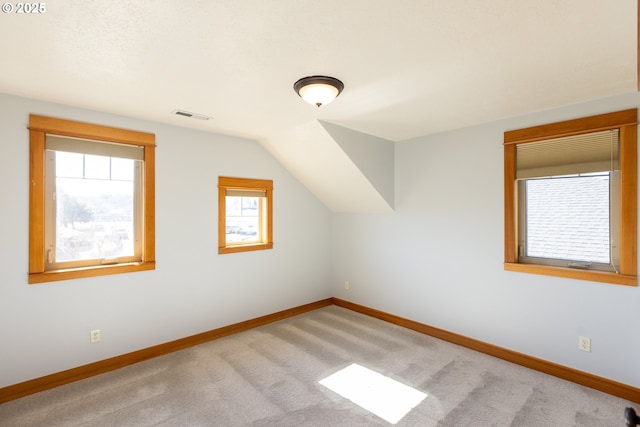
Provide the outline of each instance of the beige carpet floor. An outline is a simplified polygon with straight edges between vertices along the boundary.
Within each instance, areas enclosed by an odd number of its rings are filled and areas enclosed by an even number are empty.
[[[5,403],[0,406],[0,426],[375,426],[393,425],[407,426],[624,426],[625,400],[500,360],[335,306],[331,306],[105,374]],[[367,410],[357,398],[345,397],[319,382],[353,364],[360,366],[421,393],[425,397],[398,420],[387,420],[375,410],[382,409],[399,393],[390,385],[377,389],[375,384],[364,387],[379,399]],[[350,380],[350,386],[358,386],[361,380]]]

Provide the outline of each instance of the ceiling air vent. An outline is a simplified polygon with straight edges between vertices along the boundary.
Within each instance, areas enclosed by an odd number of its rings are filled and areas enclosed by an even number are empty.
[[[209,120],[211,117],[200,114],[190,112],[182,110],[173,110],[172,113],[173,114],[180,116],[197,119],[200,120]]]

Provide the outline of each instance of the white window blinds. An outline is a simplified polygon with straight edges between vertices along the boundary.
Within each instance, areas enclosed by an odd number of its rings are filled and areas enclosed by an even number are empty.
[[[516,179],[537,178],[555,176],[581,174],[619,170],[619,129],[591,133],[533,142],[518,144],[516,150]]]
[[[105,142],[52,135],[46,134],[46,149],[50,150],[111,157],[122,158],[136,160],[144,160],[144,148],[140,146]]]
[[[262,190],[247,190],[229,189],[225,189],[225,195],[229,197],[266,197],[266,191]]]

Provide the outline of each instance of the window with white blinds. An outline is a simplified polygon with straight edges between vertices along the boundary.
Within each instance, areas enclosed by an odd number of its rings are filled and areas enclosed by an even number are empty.
[[[155,269],[155,135],[148,133],[35,115],[31,115],[29,124],[30,138],[30,186],[29,283],[36,283]]]
[[[139,146],[102,142],[84,139],[47,135],[45,145],[45,177],[45,228],[46,270],[138,262],[142,261],[143,205],[142,193],[144,186],[144,148]]]
[[[637,109],[622,111],[510,131],[504,133],[505,178],[505,270],[516,271],[637,286],[636,228],[637,222]]]
[[[518,145],[516,151],[516,177],[518,181],[519,262],[615,272],[619,270],[618,220],[619,202],[619,130],[610,130],[533,142]]]

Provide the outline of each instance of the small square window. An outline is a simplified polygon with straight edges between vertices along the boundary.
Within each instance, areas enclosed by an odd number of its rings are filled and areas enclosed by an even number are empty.
[[[219,177],[219,254],[268,249],[273,248],[272,233],[272,196],[273,184],[271,180]]]

